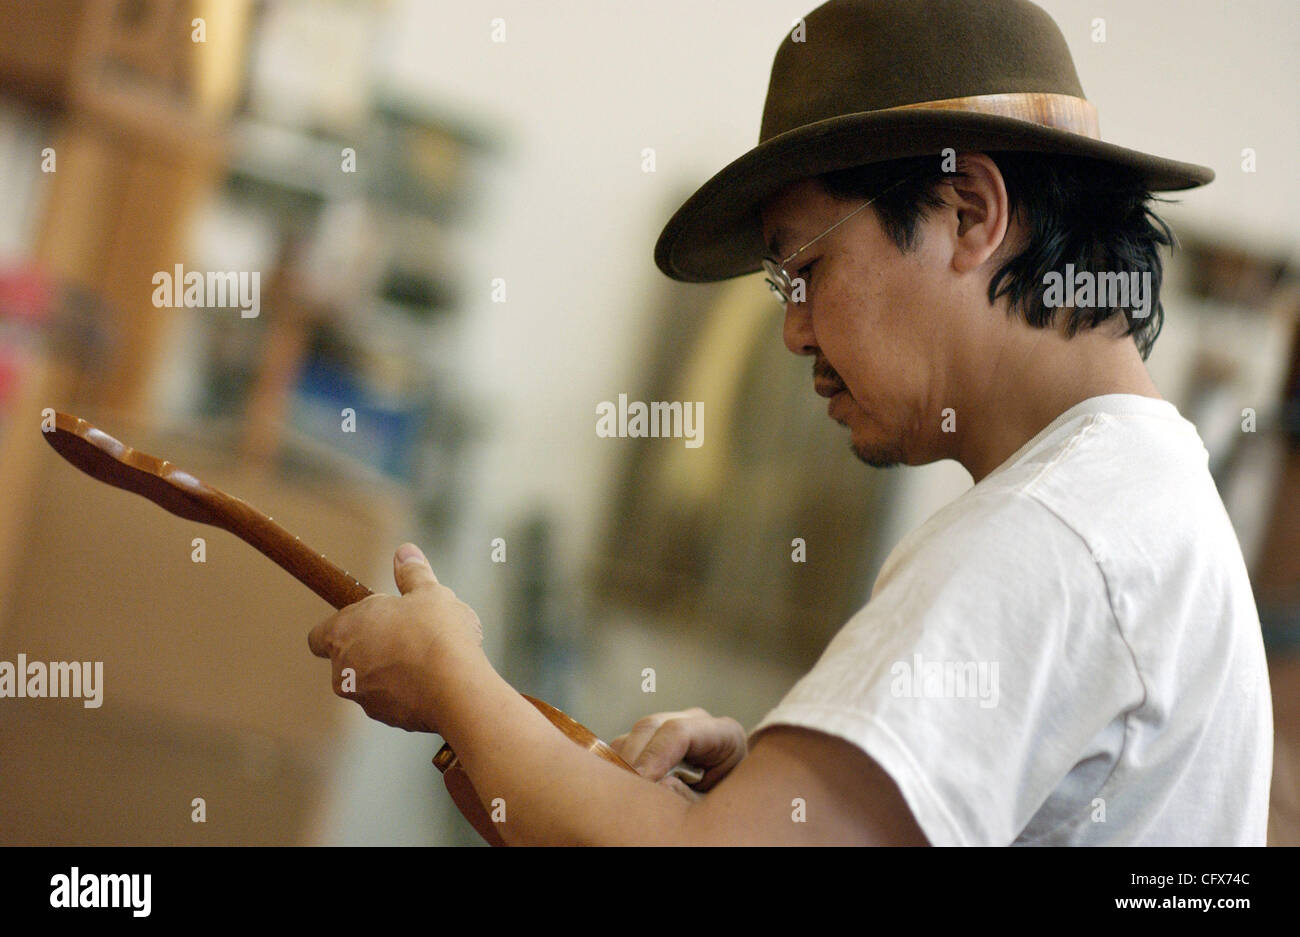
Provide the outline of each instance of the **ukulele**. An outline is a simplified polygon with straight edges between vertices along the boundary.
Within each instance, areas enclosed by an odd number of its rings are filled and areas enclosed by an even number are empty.
[[[208,485],[172,463],[135,450],[75,416],[56,411],[52,428],[47,421],[42,428],[46,441],[68,462],[97,480],[143,496],[176,516],[227,530],[266,556],[338,610],[373,594],[358,580],[245,502]],[[445,743],[433,759],[457,808],[485,840],[493,845],[505,845],[453,750]],[[590,730],[543,701],[521,694],[567,737],[600,758],[633,772],[633,768]],[[699,781],[704,772],[682,764],[672,772],[690,784]]]

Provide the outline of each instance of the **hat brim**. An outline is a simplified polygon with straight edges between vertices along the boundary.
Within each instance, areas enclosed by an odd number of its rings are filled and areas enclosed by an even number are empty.
[[[918,109],[879,111],[839,116],[774,136],[730,163],[696,191],[669,220],[655,245],[655,263],[668,277],[685,282],[711,282],[757,272],[766,253],[761,230],[760,208],[763,202],[792,182],[846,168],[895,159],[940,153],[946,146],[960,151],[1025,151],[1088,157],[1137,169],[1152,192],[1194,188],[1212,181],[1215,173],[1207,167],[1161,158],[1077,134],[1007,117],[967,112]]]

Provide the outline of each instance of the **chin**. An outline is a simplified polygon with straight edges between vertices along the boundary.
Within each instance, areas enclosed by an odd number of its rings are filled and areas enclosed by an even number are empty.
[[[883,444],[870,438],[861,426],[850,426],[850,449],[860,461],[875,468],[890,468],[907,463],[906,455],[898,443]]]
[[[884,469],[896,467],[905,463],[901,456],[892,452],[874,447],[869,447],[855,443],[850,443],[850,449],[860,461],[872,467]]]

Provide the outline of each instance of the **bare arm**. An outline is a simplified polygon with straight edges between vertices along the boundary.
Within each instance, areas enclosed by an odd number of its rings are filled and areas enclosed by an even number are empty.
[[[408,729],[439,732],[451,743],[485,805],[500,797],[506,805],[501,837],[512,844],[703,845],[925,844],[925,840],[894,783],[867,755],[843,740],[808,730],[778,727],[760,735],[750,754],[705,797],[692,804],[666,788],[603,761],[568,740],[496,673],[481,649],[477,616],[438,582],[423,558],[394,566],[402,597],[375,596],[341,611],[314,629],[309,639],[314,652],[333,661],[336,693],[357,700],[373,718]],[[340,690],[343,667],[355,670],[357,690],[351,694]]]

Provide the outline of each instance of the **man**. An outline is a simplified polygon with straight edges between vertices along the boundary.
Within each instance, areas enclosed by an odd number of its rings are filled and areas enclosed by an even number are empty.
[[[654,785],[599,760],[563,738],[494,672],[480,649],[479,624],[409,544],[394,557],[400,598],[373,596],[316,627],[312,651],[356,672],[356,700],[382,722],[445,736],[485,802],[503,798],[509,843],[1263,844],[1271,768],[1271,705],[1259,625],[1243,561],[1195,431],[1159,394],[1142,364],[1161,324],[1159,248],[1171,238],[1148,208],[1151,191],[1206,184],[1213,172],[1102,143],[1061,34],[1044,12],[1023,0],[836,0],[816,9],[787,36],[776,57],[758,146],[715,176],[673,216],[655,249],[660,269],[679,280],[710,281],[765,269],[786,310],[785,345],[812,360],[815,388],[863,461],[880,466],[957,459],[977,484],[896,546],[877,579],[870,602],[836,636],[819,662],[747,739],[737,723],[698,711],[649,717],[614,744]],[[667,773],[682,758],[708,770],[694,791]]]

